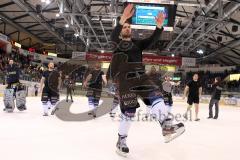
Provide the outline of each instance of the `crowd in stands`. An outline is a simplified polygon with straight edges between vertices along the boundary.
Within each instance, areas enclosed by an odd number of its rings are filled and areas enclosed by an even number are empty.
[[[5,75],[5,71],[8,64],[8,59],[13,59],[14,61],[19,67],[21,71],[21,79],[24,80],[38,82],[40,81],[42,73],[47,67],[47,64],[35,63],[33,63],[33,56],[25,55],[23,55],[13,52],[10,54],[6,54],[0,47],[0,83],[4,83]],[[223,80],[231,74],[238,73],[240,73],[240,68],[238,68],[230,71],[226,71],[219,73],[213,73],[209,71],[206,72],[202,71],[198,72],[200,79],[202,83],[204,93],[208,94],[210,91],[210,87],[213,82],[215,77],[220,77],[223,81],[224,86],[225,90],[232,91],[240,91],[240,80],[230,81]],[[86,75],[86,67],[77,64],[65,63],[64,64],[58,63],[60,64],[55,64],[62,76],[63,81],[66,75],[68,75],[76,82],[82,82],[84,78]],[[188,81],[192,78],[193,72],[187,72],[185,79],[183,76],[181,81],[181,85],[176,87],[175,91],[178,95],[181,89],[182,90]]]
[[[228,91],[239,92],[240,92],[240,79],[238,80],[236,80],[225,83],[225,89],[226,87]]]
[[[39,82],[43,71],[43,67],[42,65],[34,64],[31,63],[33,58],[32,56],[27,55],[27,56],[15,53],[15,52],[10,53],[12,54],[7,54],[2,50],[0,50],[0,80],[3,84],[4,83],[5,75],[6,75],[5,71],[8,64],[9,59],[13,59],[16,65],[20,68],[21,74],[21,79],[30,81],[34,81]]]
[[[6,68],[8,64],[9,59],[13,59],[15,64],[20,68],[21,74],[21,79],[24,80],[36,82],[39,82],[41,78],[43,71],[47,69],[47,63],[44,64],[40,63],[34,63],[33,58],[33,56],[19,54],[15,52],[9,53],[11,54],[6,54],[1,48],[0,50],[0,83],[4,83],[6,76]],[[55,68],[61,73],[63,81],[66,75],[69,75],[74,81],[78,82],[76,81],[82,82],[86,68],[87,67],[80,66],[75,64],[67,63],[63,63],[65,64],[57,63],[59,64],[55,64]]]

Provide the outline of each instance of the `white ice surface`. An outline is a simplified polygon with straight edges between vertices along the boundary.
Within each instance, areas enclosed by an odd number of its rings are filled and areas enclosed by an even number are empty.
[[[226,160],[239,159],[240,146],[240,108],[232,107],[220,106],[219,120],[207,120],[208,112],[207,104],[201,104],[200,109],[200,122],[191,121],[186,122],[186,132],[180,137],[174,141],[168,144],[164,144],[161,134],[161,130],[159,124],[155,122],[134,122],[130,131],[127,143],[130,149],[130,155],[126,158],[120,157],[115,152],[115,145],[117,140],[118,122],[110,119],[108,115],[86,122],[66,122],[59,120],[56,116],[43,117],[41,103],[39,97],[27,98],[27,104],[28,110],[24,112],[15,111],[14,113],[6,113],[2,111],[3,105],[2,98],[0,98],[1,105],[0,116],[0,159],[3,160],[121,160],[125,159],[134,160]],[[87,109],[87,102],[86,98],[81,98],[77,97],[75,100],[72,110],[74,112],[79,112]],[[182,114],[186,110],[185,103],[175,102],[173,112]],[[143,104],[141,109],[145,110]]]

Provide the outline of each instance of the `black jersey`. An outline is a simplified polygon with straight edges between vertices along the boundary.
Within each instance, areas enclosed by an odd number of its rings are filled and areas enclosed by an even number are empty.
[[[20,72],[20,70],[17,65],[13,64],[14,65],[8,65],[7,68],[7,83],[9,84],[19,82]]]
[[[60,75],[57,71],[53,70],[53,71],[46,70],[48,71],[43,72],[43,75],[41,75],[45,78],[44,87],[47,88],[56,89],[58,88]]]
[[[142,63],[142,52],[149,47],[158,40],[163,29],[156,28],[153,34],[148,38],[141,40],[135,40],[133,39],[129,41],[123,40],[119,37],[123,26],[120,24],[118,24],[113,31],[111,36],[111,40],[117,45],[114,51],[111,63],[109,67],[109,74],[108,78],[119,82],[119,93],[120,105],[122,113],[129,109],[134,109],[140,106],[137,100],[138,97],[141,97],[145,105],[152,105],[153,101],[158,98],[162,98],[161,92],[147,74],[145,74],[145,69]]]
[[[89,87],[92,88],[102,88],[102,75],[104,75],[104,72],[100,70],[95,70],[95,69],[90,72],[90,73],[92,76],[91,80],[89,82]]]
[[[142,63],[142,52],[147,48],[158,40],[163,30],[163,28],[159,29],[160,28],[156,28],[156,29],[152,35],[148,38],[141,40],[136,40],[132,39],[131,41],[126,41],[119,38],[120,34],[121,31],[123,26],[122,25],[118,23],[118,24],[114,29],[111,35],[111,41],[115,44],[117,44],[115,48],[114,49],[112,62],[111,63],[109,69],[107,73],[107,79],[114,79],[117,73],[118,71],[119,73],[119,67],[122,63],[123,61],[125,62],[126,60],[124,59],[127,59],[128,62],[136,62],[141,64],[141,70],[144,70],[144,67]],[[119,58],[121,59],[115,58],[114,57],[115,55],[119,55],[117,54],[122,54],[126,57],[125,58],[121,57]],[[126,68],[126,70],[130,71],[134,71],[134,69],[132,68]],[[123,65],[121,68],[125,70]]]
[[[156,27],[156,29],[152,35],[148,38],[141,40],[135,40],[133,39],[130,41],[121,40],[119,37],[121,31],[123,26],[119,24],[118,24],[113,31],[111,36],[111,40],[117,44],[118,44],[115,49],[114,54],[119,53],[123,53],[127,55],[128,57],[128,62],[142,62],[142,51],[144,50],[159,39],[160,36],[162,31],[163,31],[163,28],[160,29]]]
[[[189,88],[189,92],[188,96],[198,97],[199,95],[199,88],[201,88],[202,87],[200,82],[198,81],[194,81],[192,80],[188,82],[187,85]]]

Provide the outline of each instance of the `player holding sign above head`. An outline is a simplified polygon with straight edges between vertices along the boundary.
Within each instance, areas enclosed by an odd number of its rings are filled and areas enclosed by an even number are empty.
[[[114,50],[112,61],[110,65],[110,76],[106,76],[112,79],[117,79],[119,83],[119,96],[122,121],[121,119],[118,135],[117,149],[118,153],[126,155],[129,151],[126,141],[131,124],[131,117],[134,117],[136,110],[139,106],[137,99],[139,97],[144,101],[145,105],[151,106],[151,112],[152,114],[160,124],[162,127],[162,133],[165,138],[166,142],[168,142],[182,134],[185,130],[184,125],[181,123],[174,125],[170,124],[167,119],[168,111],[168,107],[164,103],[162,92],[157,85],[152,82],[145,72],[144,67],[142,63],[142,51],[158,40],[163,30],[163,24],[165,17],[163,13],[159,13],[156,18],[156,22],[157,26],[153,34],[149,38],[142,40],[135,40],[131,38],[131,27],[127,20],[134,15],[134,11],[133,6],[134,5],[130,4],[125,8],[120,20],[120,21],[115,28],[112,33],[111,38],[112,41],[118,44],[118,47]],[[169,140],[168,137],[172,137]]]

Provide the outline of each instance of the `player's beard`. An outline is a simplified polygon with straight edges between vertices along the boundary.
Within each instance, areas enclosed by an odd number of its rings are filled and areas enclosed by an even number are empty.
[[[126,33],[121,35],[123,39],[126,39],[131,38],[131,34],[130,33]]]

